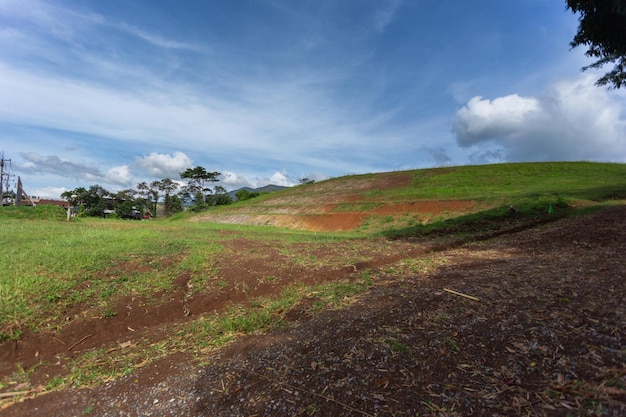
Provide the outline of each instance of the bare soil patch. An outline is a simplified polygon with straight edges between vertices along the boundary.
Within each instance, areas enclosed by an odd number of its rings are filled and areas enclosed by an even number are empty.
[[[58,368],[62,375],[64,357],[108,343],[115,345],[129,335],[124,325],[155,339],[164,328],[152,323],[185,321],[232,303],[246,302],[252,294],[274,294],[292,282],[321,282],[354,275],[368,268],[375,285],[340,309],[313,313],[314,293],[286,313],[287,326],[268,333],[244,336],[227,346],[208,354],[199,365],[184,351],[142,367],[126,377],[93,388],[38,394],[35,385],[20,388],[31,393],[0,409],[2,416],[57,416],[76,415],[102,416],[177,415],[202,416],[355,416],[412,415],[463,416],[471,415],[626,416],[626,261],[626,205],[588,215],[535,225],[473,244],[434,246],[409,240],[374,240],[359,249],[338,245],[304,245],[284,251],[267,243],[234,238],[220,265],[227,286],[209,287],[187,298],[185,277],[177,277],[178,286],[170,293],[159,295],[161,303],[150,304],[140,298],[119,300],[129,313],[107,318],[75,317],[60,335],[26,334],[21,341],[0,345],[0,375],[6,377],[16,362],[26,363],[29,355],[54,359],[41,375],[42,380]],[[68,347],[87,334],[94,334],[68,351]],[[479,301],[446,291],[449,289],[474,297]],[[369,259],[357,265],[351,259]],[[295,254],[302,255],[302,261],[294,262]]]
[[[240,212],[232,209],[229,214],[206,213],[190,220],[197,222],[205,221],[231,224],[266,225],[301,230],[314,231],[348,231],[358,229],[368,217],[395,216],[410,216],[423,222],[444,215],[472,212],[478,203],[473,201],[462,200],[419,201],[398,203],[392,202],[379,202],[376,207],[369,210],[342,211],[341,207],[342,203],[358,201],[358,197],[351,198],[348,196],[333,204],[317,204],[313,202],[308,204],[298,201],[299,205],[292,205],[287,208],[283,206],[279,208],[269,207],[261,209],[255,206],[251,208],[242,208]]]
[[[380,174],[351,177],[348,182],[341,178],[311,185],[315,188],[303,188],[299,192],[295,191],[286,196],[275,197],[269,200],[241,207],[229,207],[228,213],[208,212],[194,217],[189,221],[198,222],[212,222],[232,224],[265,225],[309,231],[348,231],[357,229],[363,225],[368,218],[388,216],[412,218],[414,220],[424,221],[444,215],[473,212],[478,203],[470,200],[436,200],[401,202],[390,201],[366,193],[389,189],[396,189],[410,185],[414,176],[409,172],[389,172]]]

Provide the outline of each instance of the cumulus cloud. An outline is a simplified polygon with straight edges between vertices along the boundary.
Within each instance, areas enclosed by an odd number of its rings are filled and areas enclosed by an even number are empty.
[[[138,167],[155,177],[162,178],[178,178],[180,173],[193,165],[193,160],[184,153],[178,151],[171,155],[152,152],[147,156],[140,158],[136,158],[135,162]]]
[[[457,111],[453,126],[458,145],[465,148],[474,148],[473,159],[486,162],[561,160],[592,160],[626,162],[626,121],[623,116],[624,97],[623,93],[601,89],[594,85],[595,79],[591,76],[581,76],[555,84],[536,97],[524,97],[514,94],[490,100],[478,96],[471,99],[464,107]]]
[[[283,186],[290,187],[288,186],[293,186],[294,184],[290,179],[285,171],[282,172],[275,172],[269,179],[269,183],[273,185]]]
[[[125,186],[133,184],[133,177],[132,179],[130,168],[126,165],[115,167],[108,169],[104,177],[107,183],[121,185]]]
[[[540,114],[540,104],[536,98],[525,98],[515,94],[496,99],[492,101],[483,99],[480,95],[470,99],[466,106],[458,111],[454,126],[454,130],[457,134],[459,145],[468,146],[490,139],[508,135],[521,129]]]

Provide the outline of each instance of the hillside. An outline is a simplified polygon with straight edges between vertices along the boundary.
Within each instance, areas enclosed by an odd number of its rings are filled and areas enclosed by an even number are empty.
[[[350,232],[312,232],[271,227],[247,227],[205,222],[214,210],[185,221],[126,222],[121,220],[85,219],[78,221],[2,219],[0,233],[12,236],[11,242],[0,241],[0,259],[7,273],[0,277],[0,415],[8,417],[89,416],[383,416],[387,415],[626,416],[626,167],[618,164],[561,164],[520,164],[423,170],[344,177],[285,190],[216,211],[219,216],[240,216],[239,221],[263,215],[270,219],[291,218],[299,229],[316,213],[304,211],[332,205],[326,215],[346,213],[365,215]],[[472,202],[456,210],[416,211],[412,223],[405,213],[377,214],[378,209],[452,201]]]
[[[533,210],[548,209],[550,205],[583,205],[613,199],[626,198],[626,165],[582,162],[563,162],[559,163],[527,163],[439,168],[348,176],[296,187],[198,215],[191,221],[235,224],[266,225],[311,231],[354,231],[369,233],[392,229],[401,229],[497,208],[504,211],[513,205],[528,215]]]

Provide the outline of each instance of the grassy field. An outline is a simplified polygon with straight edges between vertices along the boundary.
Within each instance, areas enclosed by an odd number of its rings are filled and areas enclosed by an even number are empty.
[[[356,185],[379,181],[383,173],[344,177],[293,188],[219,209],[221,213],[244,208],[252,210],[263,205],[290,207],[314,196],[321,203],[338,195],[358,195],[360,200],[350,207],[343,206],[342,210],[371,208],[384,201],[405,202],[421,200],[476,200],[484,203],[485,210],[427,224],[410,224],[390,232],[383,225],[370,233],[363,230],[347,233],[312,233],[266,227],[189,222],[187,213],[174,218],[138,222],[106,219],[80,218],[67,223],[63,209],[52,207],[0,207],[0,341],[19,338],[23,331],[54,330],[64,325],[63,314],[77,305],[97,311],[102,317],[118,313],[111,308],[116,299],[133,294],[149,298],[154,294],[172,289],[174,276],[188,275],[191,288],[200,289],[216,278],[216,266],[227,242],[236,238],[271,242],[294,262],[319,262],[314,256],[301,254],[295,247],[300,244],[317,245],[346,242],[357,245],[382,236],[418,235],[426,233],[475,233],[499,224],[511,214],[506,209],[511,203],[519,207],[521,216],[536,216],[537,212],[545,213],[549,204],[562,209],[561,215],[575,214],[578,207],[609,203],[626,197],[626,164],[574,163],[532,163],[443,168],[392,173],[409,179],[395,187],[373,189]],[[245,311],[236,308],[227,314],[214,315],[193,321],[182,331],[184,335],[150,347],[159,350],[182,344],[201,349],[229,340],[233,334],[267,328],[276,324],[276,311],[283,311],[313,292],[328,305],[342,301],[346,296],[367,289],[367,276],[357,283],[340,282],[318,286],[290,286],[277,299],[256,301],[254,308]],[[85,373],[92,363],[100,363],[107,354],[100,351],[100,360],[87,355],[76,363]],[[358,261],[345,252],[331,262],[353,264]],[[77,386],[82,383],[78,373],[72,379]],[[152,351],[146,355],[159,357]]]
[[[59,219],[42,221],[38,213],[48,211],[46,218],[54,217],[57,208],[52,207],[48,209],[25,207],[20,210],[10,210],[20,215],[5,216],[0,223],[0,263],[4,265],[0,278],[0,339],[17,337],[24,326],[33,329],[54,325],[60,321],[58,315],[76,303],[98,308],[106,315],[107,307],[114,298],[132,293],[145,296],[172,288],[172,278],[182,273],[190,274],[194,287],[201,288],[204,280],[213,276],[214,263],[222,249],[221,242],[231,238],[220,233],[229,229],[244,230],[247,239],[276,239],[287,244],[300,241],[322,241],[326,239],[341,239],[337,236],[312,235],[258,227],[247,227],[199,223],[159,221],[140,222],[91,218],[83,218],[68,222]],[[37,220],[24,220],[32,209]]]
[[[233,226],[204,223],[189,223],[183,215],[176,221],[137,222],[82,218],[68,223],[63,210],[55,207],[0,208],[0,264],[4,266],[0,276],[0,338],[15,337],[26,323],[31,329],[57,322],[56,313],[77,302],[105,307],[112,294],[125,294],[133,291],[145,295],[170,288],[172,277],[183,271],[190,272],[197,284],[210,275],[221,250],[221,241],[230,238],[218,232],[227,229],[245,230],[246,236],[258,239],[275,239],[288,244],[304,240],[367,238],[368,233],[315,234],[270,228]],[[537,211],[544,212],[550,204],[564,208],[574,206],[578,202],[599,202],[626,198],[626,165],[574,162],[570,163],[526,163],[460,167],[407,171],[410,183],[393,188],[360,191],[350,185],[378,179],[381,173],[344,177],[291,189],[220,209],[224,211],[263,204],[272,204],[272,200],[293,201],[302,196],[331,197],[336,193],[357,194],[364,198],[353,206],[354,210],[373,207],[380,201],[449,200],[468,199],[479,200],[494,208],[425,226],[420,224],[393,231],[394,234],[419,233],[443,228],[458,229],[459,225],[487,220],[496,222],[508,214],[506,209],[511,203],[532,216]],[[141,264],[130,273],[119,274],[121,264]],[[113,280],[100,278],[114,276]]]

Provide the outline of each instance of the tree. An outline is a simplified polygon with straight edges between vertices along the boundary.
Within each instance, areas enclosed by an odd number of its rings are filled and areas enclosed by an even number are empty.
[[[261,194],[258,192],[252,192],[246,188],[242,188],[235,193],[235,197],[237,198],[237,201],[243,201],[254,198],[259,196]]]
[[[211,199],[212,203],[212,205],[227,205],[232,203],[232,199],[225,188],[221,186],[217,186],[215,187],[214,188],[214,194]]]
[[[188,203],[193,201],[193,197],[187,185],[181,187],[180,191],[176,194],[180,200],[184,203]]]
[[[80,211],[84,211],[84,202],[88,192],[84,187],[79,187],[73,190],[66,191],[61,194],[61,198],[65,199],[67,201],[73,206],[78,206]]]
[[[156,217],[157,205],[159,196],[160,186],[160,181],[154,181],[149,184],[142,182],[137,185],[137,188],[142,196],[150,202],[150,210],[152,213],[152,215]]]
[[[87,191],[83,201],[85,208],[85,213],[90,216],[100,216],[104,217],[107,206],[107,198],[110,198],[110,192],[104,188],[98,185],[92,185]]]
[[[133,189],[125,189],[114,194],[114,208],[117,215],[122,218],[127,218],[140,219],[143,213],[145,200],[142,198],[137,198],[141,193]]]
[[[172,214],[177,213],[183,211],[183,200],[176,194],[170,196],[169,201],[169,213]]]
[[[580,13],[578,30],[570,44],[572,48],[582,45],[588,47],[586,55],[597,60],[593,64],[583,67],[583,71],[591,68],[596,69],[600,68],[607,64],[615,63],[613,69],[597,80],[596,85],[601,86],[608,85],[620,89],[626,82],[626,5],[623,0],[567,0],[567,8],[574,13]]]
[[[209,172],[204,168],[200,166],[195,166],[197,167],[187,169],[180,173],[181,178],[188,179],[188,183],[186,190],[189,194],[195,197],[197,206],[206,207],[206,194],[212,191],[206,185],[206,183],[219,181],[218,177],[222,174],[218,172]]]
[[[179,185],[169,178],[164,178],[159,183],[159,190],[164,192],[164,213],[166,217],[176,212],[173,204],[176,201],[172,201],[171,194],[178,189]]]
[[[73,190],[67,191],[62,193],[60,196],[74,206],[79,206],[81,211],[90,216],[104,216],[104,210],[107,209],[107,199],[110,199],[110,192],[98,185],[92,185],[88,190],[83,187],[79,187]]]

